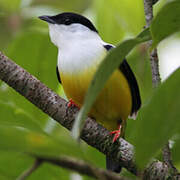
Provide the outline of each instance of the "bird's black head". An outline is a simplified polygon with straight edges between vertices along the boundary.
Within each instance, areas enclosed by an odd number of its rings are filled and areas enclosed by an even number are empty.
[[[39,17],[40,19],[52,24],[59,24],[66,25],[70,25],[74,23],[78,23],[83,25],[87,27],[93,31],[97,32],[96,28],[94,26],[91,22],[90,20],[89,20],[85,17],[81,15],[73,13],[67,12],[66,13],[62,13],[54,16],[41,16]]]

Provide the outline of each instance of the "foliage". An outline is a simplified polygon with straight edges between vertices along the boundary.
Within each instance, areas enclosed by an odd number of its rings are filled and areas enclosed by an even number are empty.
[[[148,160],[152,157],[154,157],[167,141],[179,132],[179,120],[180,112],[175,108],[180,106],[180,96],[179,92],[180,88],[178,84],[180,77],[180,69],[175,72],[153,93],[152,97],[149,101],[141,110],[137,119],[137,125],[132,138],[136,148],[136,154],[138,163],[142,166],[147,164]]]
[[[165,5],[159,12],[154,19],[151,26],[152,37],[153,39],[153,44],[156,45],[165,38],[170,35],[176,32],[180,31],[180,18],[179,14],[180,10],[180,5],[179,1],[172,1],[172,2]]]
[[[66,11],[73,11],[82,13],[89,16],[97,26],[100,34],[104,40],[110,43],[118,43],[123,40],[136,35],[143,30],[143,26],[145,25],[142,1],[138,0],[133,1],[129,0],[123,0],[120,4],[118,0],[109,1],[105,0],[92,1],[86,0],[72,1],[74,0],[63,1],[39,0],[35,1],[17,0],[12,1],[8,0],[0,0],[0,50],[6,51],[6,55],[13,59],[21,66],[34,75],[49,87],[63,95],[61,88],[57,80],[55,71],[56,67],[57,50],[50,41],[47,31],[47,26],[38,20],[37,16],[44,14]],[[100,72],[106,72],[100,76],[104,79],[98,79],[98,71],[95,77],[96,84],[94,93],[89,94],[89,100],[85,104],[85,112],[87,112],[90,106],[110,74],[118,65],[125,56],[127,56],[128,61],[135,73],[140,86],[143,104],[140,112],[137,121],[128,120],[126,135],[128,141],[135,145],[137,161],[140,166],[146,165],[151,158],[157,157],[158,153],[166,141],[170,138],[174,140],[174,145],[172,149],[175,165],[180,165],[180,156],[178,152],[180,151],[179,130],[179,105],[180,107],[179,87],[180,71],[178,70],[165,82],[155,91],[152,91],[150,66],[147,60],[147,49],[144,44],[139,44],[150,39],[150,34],[147,36],[142,36],[125,41],[117,46],[117,48],[111,51],[101,66]],[[57,123],[45,115],[37,108],[19,95],[4,83],[0,81],[0,112],[1,116],[0,121],[0,179],[10,180],[16,178],[33,163],[34,159],[25,153],[33,153],[43,155],[47,155],[55,157],[65,155],[82,158],[101,167],[104,167],[104,155],[83,143],[79,146],[71,137],[68,132]],[[165,4],[160,2],[161,9],[156,5],[157,12],[153,22],[150,28],[150,32],[153,39],[154,45],[156,45],[168,36],[175,32],[179,31],[180,4],[179,0],[176,0]],[[45,164],[29,177],[29,179],[69,179],[71,172],[56,167],[48,164]],[[106,63],[111,58],[110,64]],[[109,71],[106,70],[108,66]]]

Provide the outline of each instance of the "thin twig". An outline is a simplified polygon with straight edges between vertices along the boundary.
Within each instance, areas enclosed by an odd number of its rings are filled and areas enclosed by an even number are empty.
[[[149,27],[153,18],[153,1],[151,0],[144,0],[144,7],[145,17],[146,23],[146,27]]]
[[[168,142],[165,146],[166,148],[163,149],[163,160],[169,167],[173,166],[172,163],[171,154],[169,144]]]
[[[32,166],[32,167],[29,168],[22,173],[16,180],[24,180],[28,177],[42,164],[42,160],[38,159],[36,159]]]
[[[161,82],[161,80],[159,70],[159,62],[157,53],[157,49],[155,48],[150,54],[151,72],[152,70],[152,83],[154,88],[158,87],[158,86]],[[151,42],[150,43],[151,45]]]
[[[159,70],[159,62],[158,58],[157,49],[155,48],[150,54],[150,59],[152,75],[152,83],[154,88],[156,88],[160,83],[161,82]],[[149,27],[153,19],[153,0],[144,0],[144,8],[146,23],[146,27]],[[151,40],[149,43],[149,46],[151,46],[152,42]]]
[[[42,157],[41,160],[45,162],[51,163],[51,164],[59,166],[63,168],[69,169],[77,172],[81,174],[87,175],[91,177],[93,177],[97,179],[104,180],[127,180],[126,178],[122,177],[121,177],[115,173],[114,173],[110,171],[95,167],[81,160],[78,160],[74,158],[64,157],[58,158]]]

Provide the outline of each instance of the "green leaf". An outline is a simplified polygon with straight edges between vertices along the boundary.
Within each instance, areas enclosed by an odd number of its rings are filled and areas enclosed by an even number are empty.
[[[161,41],[170,35],[176,32],[180,31],[180,1],[178,0],[176,0],[166,4],[159,12],[152,22],[150,28],[152,35],[153,43],[153,47],[155,46]]]
[[[30,167],[31,167],[34,161],[34,158],[23,153],[14,152],[4,151],[0,151],[0,176],[1,174],[5,176],[6,176],[8,180],[16,179],[21,173]],[[5,178],[2,179],[5,180]]]
[[[0,101],[0,117],[1,115],[0,122],[1,127],[2,125],[11,127],[12,126],[27,128],[27,129],[39,132],[43,132],[39,125],[30,114],[28,114],[25,110],[20,108],[14,104],[9,102],[4,102]]]
[[[42,165],[35,171],[33,173],[29,178],[28,176],[28,180],[37,180],[41,179],[46,180],[66,180],[71,178],[69,178],[70,176],[70,172],[66,169],[61,168],[58,166],[52,165],[54,164],[45,163]]]
[[[164,145],[172,136],[180,131],[180,120],[179,122],[180,113],[179,109],[180,105],[180,88],[179,84],[180,76],[180,67],[176,72],[171,75],[154,93],[152,98],[142,108],[139,113],[138,118],[136,122],[136,126],[132,135],[131,140],[136,148],[136,157],[138,165],[141,167],[145,166],[151,158],[153,158]]]
[[[40,122],[25,110],[20,107],[16,106],[18,105],[12,102],[14,101],[7,101],[6,103],[2,102],[0,104],[0,116],[1,114],[0,122],[0,126],[4,127],[5,131],[0,130],[0,141],[1,141],[0,145],[0,149],[4,150],[15,151],[25,152],[32,153],[36,153],[41,154],[41,152],[48,152],[53,151],[54,157],[55,155],[54,150],[57,154],[61,153],[61,155],[70,155],[82,158],[83,154],[81,150],[77,144],[73,139],[69,137],[69,134],[62,134],[63,136],[56,136],[60,134],[55,135],[51,134],[47,136],[39,126]],[[34,148],[35,143],[36,145],[36,140],[41,139],[42,143],[46,143],[46,145],[41,147],[39,144],[40,147]],[[29,143],[30,139],[25,138],[25,136],[28,136],[33,137],[34,135],[34,144],[31,140]],[[58,131],[60,129],[60,133],[61,133],[61,129],[59,127],[59,124],[55,123],[57,124]],[[63,148],[60,150],[56,149],[61,146],[61,144]],[[25,132],[22,130],[26,130]],[[74,150],[72,153],[72,149]],[[50,143],[47,142],[52,142]]]
[[[0,124],[0,138],[1,136],[0,145],[0,150],[10,151],[19,152],[23,152],[36,155],[39,156],[45,156],[58,157],[64,155],[73,156],[81,158],[83,154],[77,143],[75,144],[72,140],[72,144],[70,144],[64,140],[64,142],[62,139],[61,143],[57,142],[56,140],[49,136],[44,133],[40,133],[33,131],[31,131],[25,128],[19,127],[1,126]]]
[[[86,116],[94,102],[95,102],[96,98],[100,92],[103,88],[106,82],[115,69],[117,69],[119,65],[131,50],[138,44],[147,41],[151,39],[149,29],[145,29],[144,31],[139,34],[136,38],[128,40],[125,41],[115,48],[110,51],[110,52],[100,65],[90,85],[87,93],[85,98],[85,102],[80,111],[78,115],[74,124],[72,132],[74,137],[77,138],[79,137],[81,129],[82,129]]]
[[[14,180],[18,178],[24,171],[30,168],[34,164],[35,160],[35,158],[24,153],[20,153],[7,151],[0,151],[0,179],[3,180]],[[54,165],[46,163],[43,163],[41,166],[28,177],[28,180],[37,180],[41,179],[46,180],[65,180],[69,179],[70,173],[68,170],[64,169]]]
[[[171,150],[172,154],[172,158],[173,162],[175,165],[176,166],[178,164],[180,164],[180,154],[179,156],[180,148],[180,134],[178,133],[172,138],[173,139],[169,142],[172,143],[172,149]]]
[[[3,82],[1,86],[0,87],[0,100],[2,108],[0,110],[0,114],[2,118],[1,117],[0,123],[6,123],[10,125],[10,123],[18,124],[25,125],[25,127],[30,126],[27,124],[34,122],[40,127],[43,128],[44,124],[46,121],[47,116],[42,113],[41,111],[28,101],[22,96],[13,90],[13,89]],[[21,116],[21,120],[23,116],[23,120],[20,122],[18,122],[18,119],[14,119],[18,117]],[[11,118],[6,121],[6,116],[10,118]],[[20,115],[17,115],[17,111],[18,113]],[[5,113],[9,113],[8,115]],[[22,111],[21,112],[21,113],[18,112]]]

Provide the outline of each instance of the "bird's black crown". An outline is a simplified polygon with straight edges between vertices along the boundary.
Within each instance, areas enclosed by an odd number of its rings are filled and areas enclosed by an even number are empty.
[[[85,17],[81,15],[75,13],[65,12],[67,13],[63,13],[53,16],[40,16],[39,18],[50,23],[55,24],[60,24],[69,25],[74,23],[78,23],[83,25],[87,27],[93,31],[97,32],[96,28],[94,26],[91,22],[90,20],[89,20]]]

